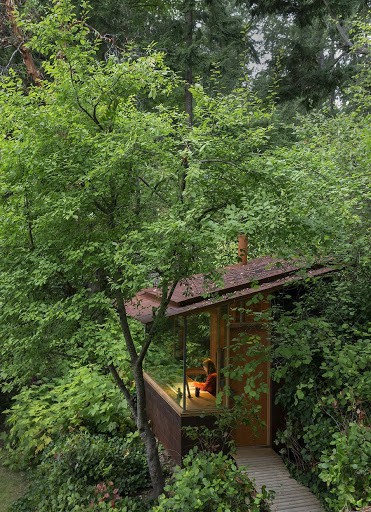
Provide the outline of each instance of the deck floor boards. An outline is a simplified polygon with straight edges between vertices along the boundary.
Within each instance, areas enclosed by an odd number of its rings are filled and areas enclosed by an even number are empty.
[[[301,484],[291,477],[288,470],[279,456],[273,449],[266,447],[239,447],[235,456],[236,461],[239,466],[246,466],[247,474],[255,481],[258,492],[264,484],[268,488],[266,489],[275,491],[275,497],[272,507],[272,512],[325,512],[316,496],[306,487]]]

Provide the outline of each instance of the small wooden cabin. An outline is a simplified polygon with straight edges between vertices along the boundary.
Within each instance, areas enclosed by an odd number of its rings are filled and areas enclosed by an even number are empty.
[[[145,375],[147,411],[156,436],[176,462],[180,463],[192,444],[181,427],[206,425],[211,428],[218,413],[215,396],[201,390],[200,396],[196,396],[193,384],[198,375],[203,373],[200,360],[197,366],[188,363],[188,345],[190,341],[189,324],[195,315],[207,315],[209,325],[208,354],[217,366],[217,391],[222,391],[226,385],[237,395],[243,392],[244,382],[223,376],[222,369],[236,361],[245,362],[244,340],[253,338],[265,346],[269,344],[270,335],[268,315],[273,295],[285,286],[292,286],[307,277],[321,276],[331,272],[332,268],[319,265],[309,268],[290,262],[265,257],[247,261],[244,257],[240,264],[225,267],[220,273],[220,283],[212,283],[202,274],[191,277],[177,286],[167,309],[167,317],[176,321],[176,347],[174,352],[181,361],[182,372],[176,382],[166,383],[158,381],[155,373]],[[266,384],[267,392],[260,395],[259,401],[260,411],[257,425],[240,425],[232,434],[237,446],[271,446],[282,415],[274,403],[274,387],[270,378],[270,364],[266,360],[257,367],[260,377]],[[158,307],[162,291],[155,287],[141,290],[127,306],[128,314],[146,325],[152,322],[153,308]],[[232,406],[233,400],[225,396],[223,405]]]

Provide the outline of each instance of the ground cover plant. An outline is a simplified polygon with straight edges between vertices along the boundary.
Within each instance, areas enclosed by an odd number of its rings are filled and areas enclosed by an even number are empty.
[[[0,512],[8,512],[10,505],[23,495],[26,492],[28,483],[25,475],[18,472],[13,471],[8,468],[4,466],[0,465],[0,479],[1,483],[0,496]]]
[[[72,369],[63,377],[28,387],[24,387],[20,393],[14,397],[12,408],[8,409],[7,421],[8,433],[5,444],[8,451],[8,459],[19,467],[26,467],[31,463],[35,463],[42,452],[53,442],[62,436],[72,432],[86,431],[93,434],[126,435],[134,430],[134,425],[127,408],[109,375],[99,374],[94,367],[87,366]]]
[[[260,494],[255,491],[254,485],[243,469],[238,469],[235,461],[230,457],[222,453],[202,452],[192,449],[183,460],[183,467],[175,470],[174,476],[165,489],[166,493],[159,498],[159,504],[153,508],[153,512],[191,512],[195,511],[210,512],[225,512],[229,511],[244,512],[268,512],[271,495],[264,487]]]
[[[87,432],[77,432],[66,436],[62,436],[43,451],[38,465],[31,473],[31,484],[28,491],[12,508],[13,511],[31,512],[58,512],[63,511],[68,512],[88,508],[94,504],[98,507],[105,502],[110,505],[121,502],[119,506],[133,502],[133,510],[138,510],[142,500],[134,498],[149,488],[150,482],[143,444],[137,434],[122,437],[99,434],[92,435]],[[141,507],[148,507],[148,503]]]

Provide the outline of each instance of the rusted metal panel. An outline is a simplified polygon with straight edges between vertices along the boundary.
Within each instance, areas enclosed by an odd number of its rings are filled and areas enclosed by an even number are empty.
[[[237,446],[248,446],[255,445],[270,446],[271,442],[270,405],[270,392],[265,393],[261,393],[258,400],[248,400],[251,405],[260,407],[260,412],[256,418],[251,418],[249,425],[239,424],[233,433],[233,438]],[[269,334],[267,329],[252,328],[247,332],[245,326],[239,327],[231,327],[231,346],[237,345],[237,349],[232,350],[232,359],[231,363],[236,367],[245,365],[249,361],[256,360],[256,356],[250,358],[246,354],[246,348],[243,344],[240,346],[240,338],[243,339],[246,335],[259,337],[259,343],[263,346],[269,345]],[[270,391],[270,366],[269,361],[262,361],[255,370],[260,376],[256,383],[265,383]],[[231,379],[229,384],[233,393],[243,397],[244,394],[244,388],[246,384],[246,376],[239,380]]]

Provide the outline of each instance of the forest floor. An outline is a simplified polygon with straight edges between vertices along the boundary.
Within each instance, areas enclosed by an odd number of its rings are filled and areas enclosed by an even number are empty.
[[[12,503],[22,496],[25,491],[27,487],[27,482],[24,474],[10,470],[4,466],[0,465],[0,512],[6,512]]]
[[[28,484],[25,474],[19,471],[13,471],[3,465],[2,466],[3,442],[0,437],[0,512],[7,512],[10,505],[23,495],[27,488]],[[4,427],[3,418],[0,413],[0,435]]]

